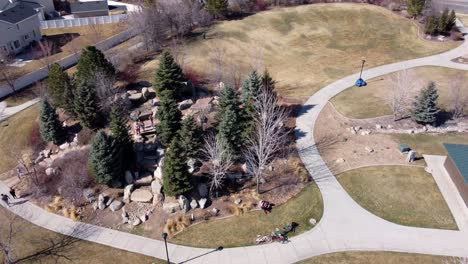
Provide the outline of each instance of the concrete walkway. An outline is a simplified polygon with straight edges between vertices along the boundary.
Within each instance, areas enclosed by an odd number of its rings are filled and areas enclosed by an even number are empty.
[[[12,107],[6,107],[6,103],[4,102],[0,102],[0,121],[4,120],[21,111],[39,102],[40,100],[40,98],[37,98],[30,100],[20,105]]]
[[[343,251],[362,250],[405,252],[451,256],[468,257],[468,232],[462,223],[460,231],[417,228],[398,225],[382,219],[365,210],[350,197],[338,182],[322,159],[315,145],[313,134],[316,119],[328,100],[342,91],[352,86],[359,74],[352,74],[325,87],[310,97],[303,107],[296,123],[297,144],[301,158],[309,172],[320,188],[324,204],[324,215],[315,228],[292,239],[291,243],[283,244],[275,243],[257,246],[226,249],[214,252],[209,249],[195,248],[169,244],[169,253],[171,261],[178,263],[206,263],[292,263],[323,254]],[[28,202],[13,206],[8,209],[35,224],[53,231],[125,250],[165,259],[164,242],[110,229],[81,223],[76,223],[64,217],[50,213]],[[368,79],[405,69],[421,66],[440,66],[468,70],[468,66],[451,62],[450,60],[468,52],[468,41],[458,48],[438,55],[381,66],[365,71],[363,77]],[[0,184],[0,192],[7,192],[5,184]]]

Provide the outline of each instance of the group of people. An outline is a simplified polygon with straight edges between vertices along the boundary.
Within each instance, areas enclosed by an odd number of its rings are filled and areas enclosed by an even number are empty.
[[[1,194],[1,200],[7,204],[9,206],[11,206],[10,197],[6,194]],[[17,197],[15,189],[10,189],[9,193],[12,198],[17,199],[19,198]]]
[[[134,127],[135,133],[136,135],[140,135],[145,129],[145,125],[143,121],[139,120],[137,120],[136,122],[135,120]],[[154,128],[154,119],[152,115],[151,114],[149,119],[151,123],[151,128]]]

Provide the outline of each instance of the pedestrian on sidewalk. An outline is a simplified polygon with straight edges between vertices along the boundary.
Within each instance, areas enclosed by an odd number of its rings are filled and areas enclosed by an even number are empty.
[[[14,199],[18,199],[17,195],[16,197],[16,192],[14,188],[11,188],[9,194],[10,192],[10,194]]]
[[[19,166],[17,166],[16,169],[17,175],[20,180],[22,176],[23,175]]]
[[[4,202],[10,207],[9,197],[5,194],[1,194],[1,198],[3,202]]]

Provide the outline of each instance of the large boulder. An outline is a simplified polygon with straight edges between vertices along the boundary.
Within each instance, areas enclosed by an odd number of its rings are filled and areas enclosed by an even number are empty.
[[[163,176],[162,178],[162,170],[160,166],[154,171],[154,175],[153,173],[155,179],[159,179],[162,183]]]
[[[193,100],[189,99],[183,101],[179,103],[178,102],[178,106],[179,110],[184,110],[189,108],[194,104]]]
[[[147,186],[151,184],[153,180],[153,176],[151,174],[146,176],[145,176],[139,179],[134,182],[136,186]]]
[[[198,203],[200,206],[200,208],[204,209],[207,202],[207,199],[205,198],[201,198],[198,202]]]
[[[206,184],[205,183],[201,183],[197,185],[197,189],[200,197],[204,198],[208,197],[208,188]]]
[[[63,143],[63,144],[59,146],[60,151],[61,150],[65,150],[69,148],[70,147],[70,143]]]
[[[92,203],[97,200],[96,199],[96,198],[94,190],[91,188],[85,188],[83,191],[83,195],[86,200],[87,201],[91,203]]]
[[[173,213],[179,210],[180,208],[179,203],[176,201],[169,201],[165,200],[165,202],[163,204],[163,211],[168,214]]]
[[[143,189],[138,189],[131,193],[131,198],[130,196],[131,201],[138,202],[149,203],[152,201],[153,195],[151,192],[151,191]]]
[[[191,199],[193,200],[190,202],[190,205],[191,209],[194,209],[198,207],[198,204],[196,200],[195,199]]]
[[[190,208],[190,204],[189,200],[185,197],[186,196],[180,195],[178,201],[180,207],[184,212],[188,212]]]
[[[154,180],[151,184],[151,189],[153,194],[156,195],[161,193],[162,186],[159,180]]]
[[[150,94],[148,89],[147,87],[143,87],[141,91],[142,95],[145,99],[149,99]]]
[[[106,208],[105,201],[105,196],[104,198],[103,194],[99,194],[97,203],[98,207],[100,210],[104,210]]]
[[[133,93],[135,94],[131,94],[129,97],[130,101],[133,103],[137,103],[142,101],[143,97],[142,93]]]
[[[109,206],[109,209],[114,212],[115,211],[116,211],[120,210],[123,206],[123,202],[118,200],[114,200]]]
[[[127,185],[124,189],[124,201],[128,201],[130,200],[130,196],[133,190],[134,190],[134,185],[132,184]]]

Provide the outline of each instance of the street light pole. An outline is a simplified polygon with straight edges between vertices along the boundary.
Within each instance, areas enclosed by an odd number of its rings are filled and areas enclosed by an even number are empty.
[[[167,239],[168,234],[165,232],[161,234],[163,235],[162,236],[164,240],[166,253],[167,259],[167,264],[170,264],[169,256],[168,254]]]
[[[366,61],[364,60],[362,60],[362,65],[360,74],[359,79],[361,79],[364,65]]]

